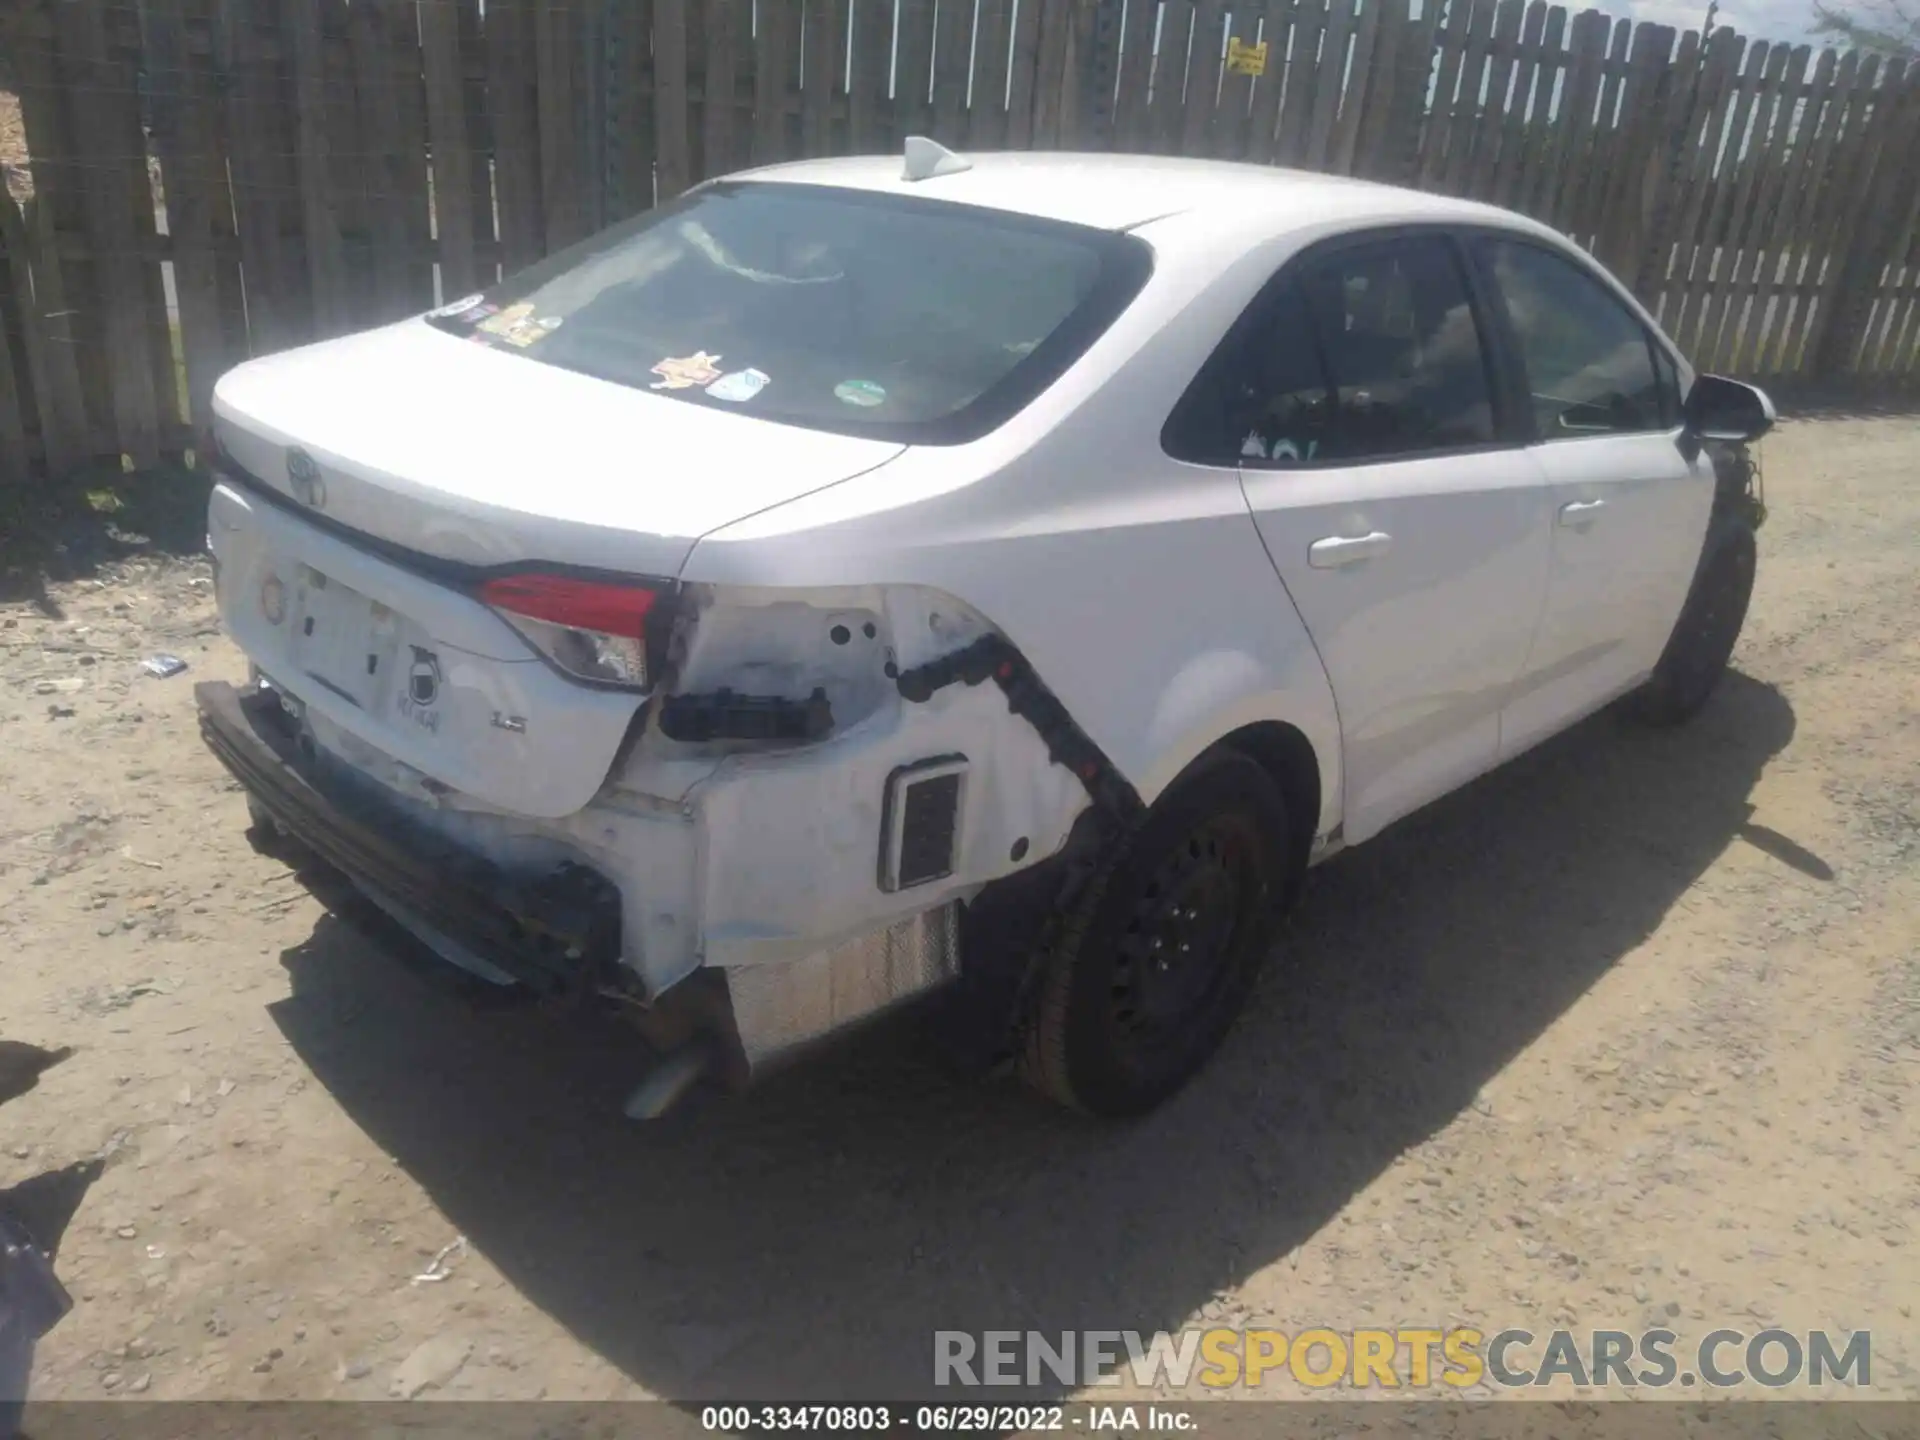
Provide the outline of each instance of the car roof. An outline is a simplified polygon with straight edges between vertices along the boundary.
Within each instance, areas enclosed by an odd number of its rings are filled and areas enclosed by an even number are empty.
[[[903,160],[897,155],[847,157],[801,161],[742,172],[727,178],[807,184],[945,200],[1109,230],[1130,230],[1174,215],[1212,211],[1228,222],[1257,222],[1268,234],[1339,220],[1358,224],[1444,222],[1532,226],[1515,214],[1472,202],[1347,177],[1252,164],[1164,156],[1019,151],[964,154],[970,169],[915,181],[903,179]]]

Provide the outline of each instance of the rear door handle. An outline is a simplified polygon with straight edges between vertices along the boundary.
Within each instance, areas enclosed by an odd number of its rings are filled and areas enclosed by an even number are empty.
[[[1309,546],[1309,559],[1311,567],[1327,569],[1348,566],[1383,555],[1391,548],[1392,540],[1388,533],[1376,530],[1361,536],[1341,536],[1322,538]]]
[[[1558,510],[1558,521],[1561,526],[1579,528],[1591,523],[1605,507],[1605,500],[1596,499],[1589,501],[1576,501],[1565,504]]]

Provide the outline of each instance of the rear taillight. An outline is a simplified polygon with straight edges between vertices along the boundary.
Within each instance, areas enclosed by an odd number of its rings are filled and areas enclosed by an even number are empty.
[[[481,585],[478,596],[563,671],[588,681],[644,689],[648,684],[648,623],[661,596],[657,589],[639,584],[593,580],[542,573],[523,573],[491,578]]]

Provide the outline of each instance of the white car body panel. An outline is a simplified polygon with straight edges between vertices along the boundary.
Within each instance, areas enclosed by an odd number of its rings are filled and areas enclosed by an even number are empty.
[[[861,947],[934,932],[927,917],[1060,850],[1091,795],[993,684],[953,685],[911,704],[890,678],[995,634],[1007,638],[1139,798],[1150,805],[1204,751],[1245,726],[1284,725],[1306,738],[1319,772],[1314,858],[1369,835],[1638,682],[1670,632],[1702,541],[1713,487],[1698,468],[1672,473],[1672,436],[1635,437],[1633,465],[1588,442],[1306,471],[1191,465],[1168,458],[1159,439],[1169,412],[1229,327],[1283,263],[1314,241],[1359,230],[1443,222],[1504,227],[1584,258],[1545,227],[1490,207],[1341,179],[1211,162],[1036,154],[976,157],[973,169],[910,185],[890,157],[805,162],[737,177],[908,194],[1135,232],[1157,258],[1141,293],[1066,372],[996,429],[969,444],[915,446],[809,430],[650,394],[465,342],[418,320],[252,362],[225,376],[214,395],[219,434],[233,463],[285,497],[288,446],[309,451],[325,483],[324,526],[242,488],[218,487],[211,515],[223,616],[243,650],[305,705],[321,748],[395,795],[408,816],[505,867],[564,852],[599,869],[622,893],[623,962],[656,997],[704,965],[742,973],[814,963],[878,989]],[[835,722],[824,740],[775,750],[668,740],[640,694],[572,684],[480,602],[328,531],[331,524],[466,567],[543,563],[679,582],[690,604],[675,693],[827,694]],[[387,607],[444,661],[444,718],[425,732],[388,691],[346,695],[306,673],[298,641],[262,617],[256,597],[268,571],[305,565]],[[875,883],[876,842],[887,778],[901,766],[949,754],[968,762],[953,874],[896,894]],[[1314,540],[1377,530],[1394,537],[1389,553],[1339,571],[1306,563]],[[1621,524],[1579,535],[1554,526],[1558,505],[1604,494]]]
[[[1015,643],[1118,769],[1150,803],[1198,753],[1220,738],[1223,714],[1239,725],[1276,720],[1302,729],[1323,761],[1322,797],[1337,802],[1339,734],[1332,698],[1317,657],[1266,557],[1233,471],[1186,475],[1172,492],[1166,477],[1179,467],[1157,454],[1157,426],[1148,451],[1123,448],[1138,435],[1115,434],[1113,450],[1083,470],[1063,468],[1049,444],[990,479],[961,488],[919,479],[924,470],[966,466],[962,450],[914,450],[886,469],[831,493],[838,518],[825,519],[803,502],[755,518],[750,541],[723,530],[696,547],[684,576],[708,584],[738,583],[757,573],[794,587],[827,584],[858,556],[882,579],[962,595]],[[896,486],[907,494],[934,494],[906,506],[894,503]],[[865,496],[872,507],[865,515],[848,514]],[[1079,441],[1062,434],[1060,452]],[[1182,579],[1208,575],[1206,587]]]
[[[1550,550],[1545,497],[1536,465],[1524,451],[1510,450],[1330,469],[1242,469],[1247,495],[1270,556],[1315,640],[1339,705],[1345,785],[1342,815],[1345,842],[1358,844],[1392,821],[1493,767],[1499,752],[1501,710],[1526,660],[1547,585]],[[1387,536],[1385,553],[1338,568],[1315,568],[1309,548],[1326,538]]]
[[[1550,441],[1528,451],[1544,476],[1552,556],[1551,581],[1525,672],[1508,703],[1502,742],[1503,759],[1563,728],[1569,718],[1598,708],[1641,683],[1654,668],[1685,598],[1713,503],[1712,463],[1703,452],[1686,459],[1673,432]]]
[[[250,361],[223,375],[213,395],[216,420],[234,462],[284,492],[286,447],[300,445],[318,462],[325,484],[324,514],[334,523],[438,558],[478,565],[544,560],[667,578],[677,573],[695,539],[715,527],[878,465],[900,452],[898,444],[780,425],[713,408],[704,408],[473,345],[416,319]]]
[[[216,487],[210,505],[209,542],[218,565],[222,619],[236,642],[264,672],[360,745],[401,764],[392,781],[410,794],[430,794],[435,785],[507,812],[549,820],[574,813],[593,798],[640,702],[638,695],[575,685],[537,658],[503,620],[476,601],[330,535],[224,483]],[[307,650],[300,633],[306,602],[331,599],[344,587],[391,612],[385,634],[375,641],[381,669],[367,676],[360,661],[371,645],[330,663]],[[403,683],[416,646],[433,653],[440,668],[439,698],[426,707],[410,705]],[[257,597],[271,576],[285,589],[287,613],[277,626],[268,620]],[[495,723],[494,716],[526,718],[529,730],[518,733]],[[308,593],[314,571],[326,577],[332,590]],[[529,765],[530,742],[538,742],[541,764]]]
[[[1005,724],[1005,701],[992,685],[949,687],[922,706],[895,705],[834,741],[793,756],[730,756],[697,790],[701,935],[704,962],[727,969],[790,962],[904,920],[941,903],[965,897],[1020,866],[1009,857],[1013,837],[1027,837],[1033,858],[1055,854],[1087,799],[1072,773],[1048,762],[1043,742],[1023,724]],[[896,766],[943,754],[964,754],[970,765],[955,880],[887,894],[874,886],[884,780]]]

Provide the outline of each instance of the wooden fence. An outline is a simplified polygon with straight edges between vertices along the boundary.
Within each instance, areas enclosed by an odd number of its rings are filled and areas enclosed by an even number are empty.
[[[141,466],[192,444],[220,372],[245,357],[423,310],[718,172],[801,155],[895,150],[913,132],[962,148],[1122,149],[1219,157],[1348,173],[1485,199],[1543,218],[1588,246],[1643,296],[1698,364],[1777,385],[1920,390],[1920,65],[1622,21],[1530,0],[366,0],[0,0],[0,80],[19,95],[29,156],[0,198],[0,480],[116,456]]]

